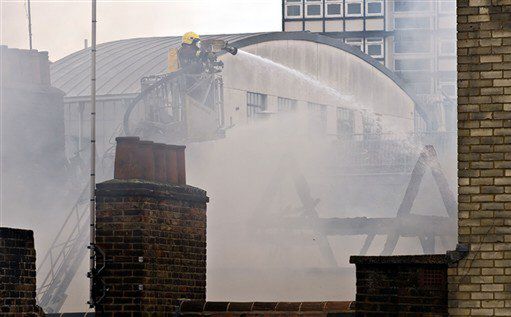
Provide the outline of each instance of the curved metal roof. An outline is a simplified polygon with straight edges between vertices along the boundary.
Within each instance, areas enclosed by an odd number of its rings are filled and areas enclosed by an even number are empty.
[[[166,72],[168,49],[180,46],[181,36],[168,37],[135,38],[104,43],[97,45],[97,95],[118,95],[138,93],[140,89],[140,79],[145,76]],[[90,96],[90,49],[83,49],[61,59],[50,65],[52,85],[64,91],[67,97]],[[234,42],[258,34],[236,34],[232,35],[215,35],[205,36],[202,38],[220,38],[230,42]]]
[[[140,93],[140,79],[145,76],[164,73],[167,66],[167,56],[169,48],[180,46],[181,37],[177,36],[165,37],[135,38],[104,43],[97,45],[97,96],[115,96]],[[418,104],[414,95],[400,77],[373,58],[357,49],[341,42],[337,39],[315,33],[305,32],[273,32],[269,33],[252,33],[202,36],[203,39],[219,38],[229,42],[239,48],[263,42],[283,40],[298,40],[314,42],[334,47],[354,55],[360,58],[379,70],[398,85],[402,89]],[[66,97],[85,97],[90,95],[90,49],[83,49],[59,60],[52,64],[50,69],[52,85],[66,93]],[[417,109],[424,119],[428,117],[419,105]]]

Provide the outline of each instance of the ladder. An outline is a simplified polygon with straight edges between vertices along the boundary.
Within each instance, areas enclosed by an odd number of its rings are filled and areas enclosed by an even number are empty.
[[[42,307],[46,313],[55,313],[60,311],[67,297],[66,291],[75,275],[75,274],[87,253],[87,247],[89,235],[89,220],[88,216],[89,197],[88,186],[85,186],[76,202],[69,213],[38,268],[38,272],[47,272],[45,276],[37,290],[37,304]]]

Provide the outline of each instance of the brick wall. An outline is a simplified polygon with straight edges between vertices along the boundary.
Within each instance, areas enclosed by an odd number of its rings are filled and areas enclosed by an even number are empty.
[[[511,0],[458,0],[458,149],[459,171],[459,242],[468,245],[470,249],[468,256],[456,265],[449,269],[449,311],[451,316],[511,316],[511,52]]]
[[[2,227],[0,230],[0,315],[5,316],[37,316],[38,311],[35,298],[36,292],[36,277],[35,264],[36,258],[34,246],[33,232],[29,230],[14,229]]]
[[[205,191],[186,185],[175,185],[136,180],[111,180],[97,185],[97,227],[96,236],[97,244],[106,254],[106,268],[100,275],[109,290],[98,311],[104,310],[106,316],[122,312],[127,316],[135,316],[156,314],[161,315],[174,311],[182,299],[205,300],[206,272],[206,204],[208,200]],[[100,259],[98,267],[102,264]]]
[[[447,263],[448,257],[444,255],[422,255],[418,256],[351,256],[350,263],[356,264],[356,301],[355,306],[356,316],[417,316],[447,316]]]

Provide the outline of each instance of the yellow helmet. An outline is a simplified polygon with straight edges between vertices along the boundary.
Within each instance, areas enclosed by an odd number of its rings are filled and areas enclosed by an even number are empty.
[[[193,44],[194,41],[200,40],[200,39],[199,35],[193,32],[186,32],[182,37],[182,43],[187,44]]]

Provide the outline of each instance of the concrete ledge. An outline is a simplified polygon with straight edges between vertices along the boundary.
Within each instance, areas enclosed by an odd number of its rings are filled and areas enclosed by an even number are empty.
[[[212,313],[220,313],[218,312],[241,314],[260,312],[260,313],[269,314],[273,313],[281,315],[300,313],[348,313],[352,311],[352,301],[337,301],[315,302],[214,302],[192,301],[183,301],[180,306],[179,312],[182,314],[195,314],[208,315]]]
[[[33,240],[33,231],[31,230],[22,229],[5,227],[0,227],[0,238],[5,239],[21,239],[26,240],[28,239]]]
[[[449,263],[449,259],[447,255],[443,254],[439,254],[437,255],[413,255],[391,256],[351,256],[349,262],[353,264],[373,264],[377,265],[392,264],[443,264],[447,265]]]
[[[92,317],[96,316],[96,314],[91,312],[86,312],[88,313],[62,313],[46,314],[46,317]],[[98,316],[100,316],[99,313]]]
[[[347,317],[355,316],[354,308],[352,307],[354,302],[348,301],[305,302],[216,302],[194,301],[183,301],[179,308],[179,312],[175,312],[175,316],[185,315],[188,316],[227,316],[231,317],[242,316],[268,316],[273,315],[281,317],[286,316],[303,316],[307,315],[320,316],[328,316]],[[46,315],[55,317],[60,316],[70,317],[95,316],[95,313],[63,313],[61,314],[50,314]]]
[[[159,197],[157,198],[166,197],[186,201],[205,203],[209,202],[206,191],[199,188],[187,185],[168,184],[153,182],[137,179],[123,180],[114,179],[97,184],[96,195],[98,196],[107,197],[111,196],[115,197],[130,196]]]

